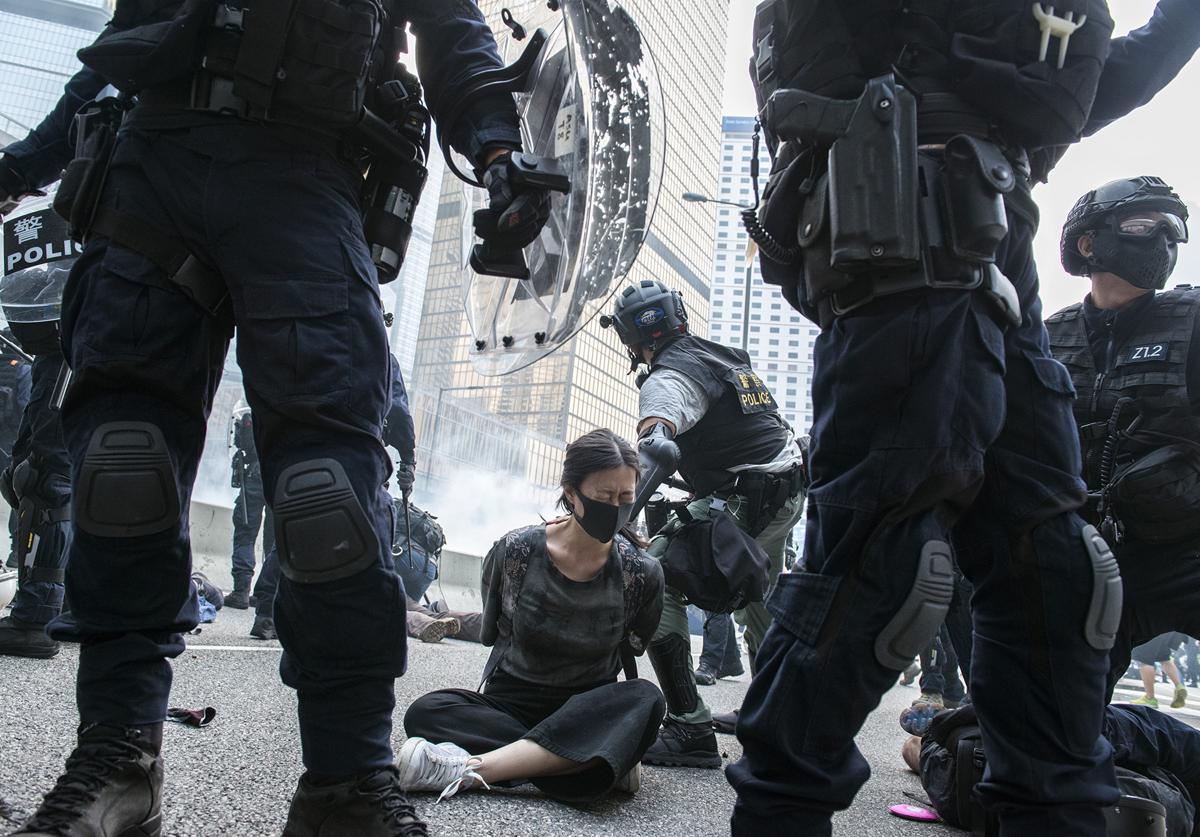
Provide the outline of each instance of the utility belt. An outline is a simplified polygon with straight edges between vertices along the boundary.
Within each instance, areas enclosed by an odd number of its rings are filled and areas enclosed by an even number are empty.
[[[804,488],[804,470],[799,464],[787,471],[776,473],[749,471],[738,473],[730,485],[713,492],[713,497],[727,501],[735,497],[744,498],[743,509],[747,532],[755,538],[765,530],[790,500],[801,493]]]
[[[784,226],[795,228],[795,263],[785,267],[801,274],[805,299],[816,311],[823,328],[834,319],[882,297],[927,288],[983,292],[993,304],[997,318],[1008,325],[1019,325],[1022,314],[1014,285],[994,264],[998,248],[1008,232],[1006,207],[1036,224],[1036,208],[1018,176],[1023,158],[987,138],[987,121],[965,110],[950,94],[928,94],[919,111],[914,95],[887,74],[871,80],[858,100],[832,100],[792,88],[776,91],[764,111],[765,125],[778,141],[797,143],[803,150],[789,164],[808,168],[792,176],[778,171],[771,181],[790,184],[794,194],[768,195],[762,221],[765,228],[781,229],[769,216],[773,210],[784,214]]]
[[[100,204],[121,122],[132,110],[139,116],[201,112],[234,119],[304,128],[306,140],[333,154],[354,159],[365,171],[361,197],[364,232],[381,284],[397,278],[411,234],[416,208],[425,182],[430,120],[417,78],[398,63],[380,83],[368,83],[367,73],[379,39],[381,12],[366,15],[325,0],[260,3],[254,13],[275,16],[282,7],[297,7],[291,24],[285,14],[277,33],[260,24],[246,31],[243,8],[197,1],[185,3],[183,16],[210,15],[211,24],[194,33],[195,42],[204,46],[198,69],[157,73],[143,72],[139,78],[156,83],[143,86],[127,74],[125,88],[138,91],[87,105],[75,119],[76,156],[65,172],[54,208],[70,222],[71,237],[80,242],[97,233],[145,256],[163,270],[169,281],[208,313],[215,315],[229,297],[224,280],[215,269],[192,254],[178,237],[151,229],[141,219]],[[310,63],[300,62],[296,79],[284,72],[283,39],[296,26],[298,40],[313,50]],[[304,28],[332,26],[348,39],[344,58],[334,44],[315,41],[320,33]],[[268,48],[274,63],[266,77],[255,50]],[[113,55],[91,54],[86,63],[103,66]],[[310,88],[316,102],[304,102],[299,95]],[[158,56],[140,56],[143,65]],[[370,1],[355,7],[376,8]]]

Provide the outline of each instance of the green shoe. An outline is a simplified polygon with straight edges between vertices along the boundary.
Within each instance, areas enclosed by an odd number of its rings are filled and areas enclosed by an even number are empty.
[[[1183,708],[1186,704],[1188,694],[1188,690],[1184,686],[1180,686],[1175,689],[1174,697],[1170,705],[1173,708]]]
[[[1130,702],[1133,705],[1146,706],[1157,709],[1160,706],[1156,697],[1149,697],[1144,695]]]

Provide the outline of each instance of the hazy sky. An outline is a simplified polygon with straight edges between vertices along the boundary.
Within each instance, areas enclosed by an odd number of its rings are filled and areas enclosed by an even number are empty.
[[[1074,202],[1090,189],[1109,180],[1145,174],[1163,177],[1188,203],[1194,219],[1189,227],[1200,230],[1200,164],[1196,133],[1200,124],[1195,105],[1200,94],[1200,58],[1194,59],[1150,104],[1073,147],[1052,174],[1048,183],[1037,186],[1034,193],[1041,210],[1041,227],[1034,246],[1042,284],[1042,296],[1047,313],[1083,298],[1087,288],[1086,280],[1065,274],[1059,263],[1058,241],[1062,223]],[[751,49],[754,0],[731,0],[725,81],[725,112],[730,115],[753,115],[756,106],[747,71]],[[1122,34],[1147,22],[1154,8],[1154,0],[1114,0],[1108,4],[1116,23],[1115,34]],[[1200,284],[1200,239],[1181,247],[1178,265],[1168,284]]]

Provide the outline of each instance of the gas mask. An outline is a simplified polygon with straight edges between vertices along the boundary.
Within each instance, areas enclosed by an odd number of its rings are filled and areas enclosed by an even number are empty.
[[[1150,213],[1140,212],[1110,222],[1107,226],[1092,232],[1093,253],[1087,260],[1090,272],[1101,271],[1113,273],[1135,287],[1151,290],[1161,290],[1177,264],[1178,244],[1188,240],[1186,224],[1178,215],[1167,213]]]
[[[614,505],[587,497],[580,491],[575,492],[585,515],[581,517],[572,510],[573,515],[578,523],[589,536],[603,543],[611,542],[615,536],[630,521],[633,503]]]

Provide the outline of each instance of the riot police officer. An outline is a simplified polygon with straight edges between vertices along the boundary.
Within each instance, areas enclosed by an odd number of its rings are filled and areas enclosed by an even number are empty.
[[[58,408],[67,369],[59,343],[59,319],[61,294],[74,257],[64,222],[54,214],[47,200],[32,200],[4,222],[6,267],[0,283],[0,301],[14,338],[26,352],[35,356],[31,369],[31,385],[9,461],[0,476],[0,490],[12,507],[11,517],[15,522],[14,548],[19,586],[10,615],[0,620],[0,654],[46,659],[58,655],[61,645],[46,634],[46,625],[62,611],[69,528],[70,474]]]
[[[683,514],[691,520],[710,520],[723,509],[758,542],[769,560],[769,579],[772,584],[782,571],[787,538],[803,511],[801,454],[796,438],[763,381],[754,373],[746,352],[690,335],[681,294],[654,280],[643,280],[619,292],[610,321],[629,354],[633,368],[645,363],[649,372],[640,379],[638,432],[643,459],[668,439],[679,449],[678,467],[695,495]],[[709,709],[699,695],[692,665],[685,596],[667,581],[662,619],[647,650],[667,701],[668,713],[657,741],[642,758],[648,764],[718,768],[721,762]],[[770,615],[760,600],[739,611],[752,661],[770,622]],[[644,463],[638,494],[643,496],[674,470],[674,462],[662,469],[655,460]],[[671,539],[681,532],[677,518],[650,544],[649,553],[661,559]]]
[[[263,529],[263,545],[264,557],[274,547],[274,538],[272,514],[266,504],[260,463],[253,437],[253,420],[250,408],[242,406],[235,409],[231,418],[231,441],[236,450],[231,461],[231,485],[238,490],[233,509],[233,547],[232,564],[233,590],[224,597],[224,606],[236,609],[246,609],[251,605],[250,592],[255,564],[255,547],[260,526],[264,523],[264,510],[266,519]]]
[[[22,416],[31,396],[31,364],[25,353],[18,354],[16,350],[0,341],[0,472],[10,466],[12,449],[18,435]],[[7,565],[11,567],[17,566],[15,554],[18,515],[10,513],[8,526],[11,542]],[[6,327],[3,332],[4,338],[16,342],[12,332]]]
[[[1078,395],[1073,405],[1083,453],[1083,473],[1092,500],[1085,512],[1112,544],[1124,584],[1124,612],[1110,660],[1109,693],[1128,666],[1131,648],[1166,632],[1200,630],[1200,308],[1200,291],[1185,285],[1162,291],[1175,266],[1179,245],[1187,241],[1187,206],[1162,179],[1146,176],[1112,181],[1085,194],[1069,213],[1061,235],[1061,260],[1068,273],[1089,278],[1091,290],[1084,300],[1047,318],[1052,354],[1067,367]]]
[[[1029,153],[1064,146],[1148,100],[1190,57],[1200,36],[1200,18],[1193,3],[1162,0],[1151,32],[1110,44],[1112,24],[1105,2],[901,4],[823,0],[766,0],[757,9],[752,72],[773,164],[761,213],[747,212],[747,229],[761,247],[763,276],[822,329],[814,350],[812,479],[803,571],[782,575],[769,604],[775,620],[762,645],[737,730],[745,755],[726,772],[739,797],[731,820],[734,834],[830,834],[832,812],[848,807],[870,771],[852,741],[867,715],[938,627],[954,591],[951,528],[973,547],[956,556],[973,587],[975,645],[970,684],[988,756],[988,772],[977,790],[1005,834],[1105,834],[1102,807],[1118,798],[1108,746],[1100,736],[1107,659],[1120,615],[1120,582],[1115,559],[1100,535],[1076,514],[1085,499],[1071,409],[1073,388],[1065,369],[1049,356],[1030,246],[1038,215],[1030,193]],[[1038,156],[1037,174],[1044,177],[1059,152]],[[1088,121],[1095,100],[1101,122]]]
[[[0,342],[0,469],[8,467],[13,445],[17,437],[23,412],[30,398],[31,382],[31,365],[24,354],[19,354],[7,344]],[[6,339],[16,341],[10,329],[4,328],[3,335]]]
[[[32,191],[68,163],[68,118],[108,81],[127,95],[91,108],[58,204],[87,242],[64,300],[63,341],[75,377],[61,415],[74,475],[69,611],[52,625],[53,637],[81,641],[77,694],[81,721],[79,740],[65,773],[24,829],[159,833],[162,765],[158,755],[171,678],[169,659],[183,652],[182,632],[196,624],[186,515],[211,398],[234,327],[266,490],[270,492],[282,578],[274,605],[283,680],[297,692],[304,771],[292,800],[285,834],[425,834],[397,781],[390,742],[395,679],[405,671],[404,632],[387,629],[405,603],[391,555],[391,500],[383,489],[391,466],[379,440],[388,398],[388,349],[377,287],[386,252],[403,251],[402,218],[389,211],[413,203],[426,122],[414,80],[397,61],[411,25],[425,101],[450,140],[488,180],[492,234],[510,248],[532,241],[548,213],[548,195],[514,182],[509,153],[521,146],[514,102],[506,93],[466,95],[473,77],[500,64],[492,35],[473,2],[314,0],[283,1],[118,0],[109,29],[79,55],[88,69],[74,77],[56,111],[24,140],[5,149],[0,180],[8,194]],[[383,190],[388,213],[363,216],[364,165],[394,171],[396,188]]]

